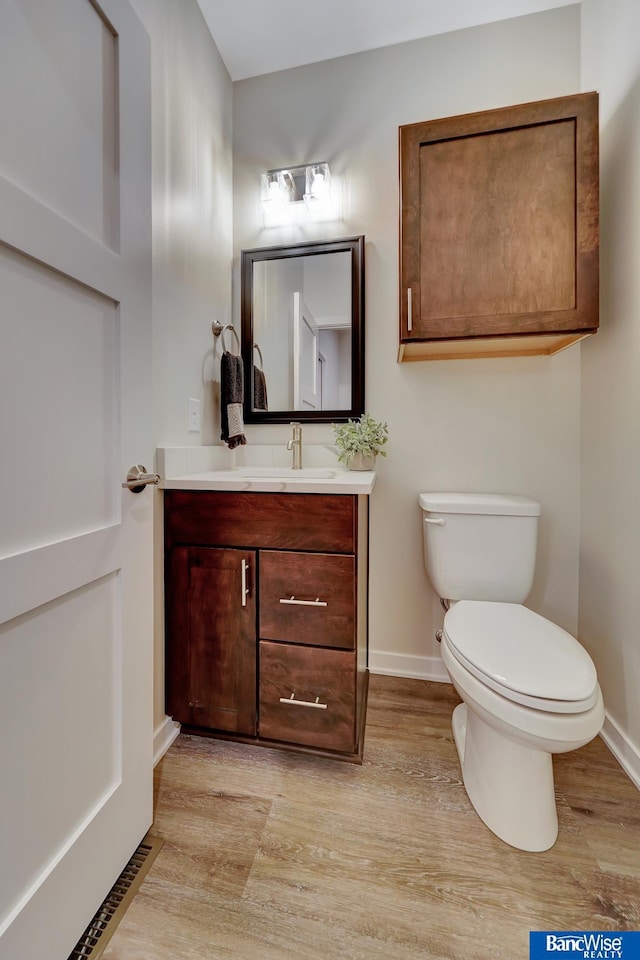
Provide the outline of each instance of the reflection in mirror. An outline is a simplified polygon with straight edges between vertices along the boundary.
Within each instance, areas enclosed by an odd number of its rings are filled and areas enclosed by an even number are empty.
[[[335,241],[323,241],[242,251],[242,343],[247,391],[244,416],[247,422],[286,422],[292,419],[324,421],[344,420],[361,414],[363,407],[363,236]]]
[[[269,376],[271,408],[277,410],[308,410],[351,409],[351,284],[350,255],[347,251],[325,255],[263,261],[254,264],[253,279],[253,320],[254,342],[267,358]]]

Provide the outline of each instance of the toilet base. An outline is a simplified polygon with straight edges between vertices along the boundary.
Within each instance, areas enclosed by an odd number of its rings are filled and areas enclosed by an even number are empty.
[[[550,753],[538,750],[517,742],[488,724],[462,702],[454,710],[452,718],[452,730],[461,765],[464,784],[470,801],[483,822],[502,840],[519,849],[535,852],[547,850],[556,842],[558,826],[553,777],[552,757]]]

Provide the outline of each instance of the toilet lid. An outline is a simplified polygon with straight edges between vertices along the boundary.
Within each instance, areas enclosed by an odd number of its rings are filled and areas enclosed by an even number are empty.
[[[472,674],[504,696],[517,702],[554,712],[577,712],[588,709],[596,702],[598,691],[596,670],[589,655],[576,639],[557,625],[519,604],[482,601],[460,601],[452,606],[445,616],[444,631],[450,651]]]

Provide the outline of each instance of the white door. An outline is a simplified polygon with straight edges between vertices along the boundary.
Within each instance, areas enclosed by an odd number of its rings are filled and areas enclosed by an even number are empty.
[[[293,292],[293,375],[294,410],[312,410],[321,408],[320,385],[318,374],[318,341],[319,331],[314,316],[299,292]]]
[[[65,960],[148,827],[152,817],[152,758],[151,487],[137,495],[121,488],[129,465],[152,462],[150,366],[150,77],[149,40],[126,0],[0,0],[0,949],[0,960]]]

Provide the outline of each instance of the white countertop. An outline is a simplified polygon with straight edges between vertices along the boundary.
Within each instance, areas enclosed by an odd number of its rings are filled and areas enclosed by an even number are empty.
[[[157,469],[161,477],[160,489],[202,490],[228,491],[345,494],[371,494],[375,481],[375,471],[350,471],[338,462],[335,452],[329,447],[308,445],[304,450],[310,463],[298,471],[283,463],[283,456],[281,447],[257,446],[230,451],[220,447],[198,448],[159,448],[157,452]]]

